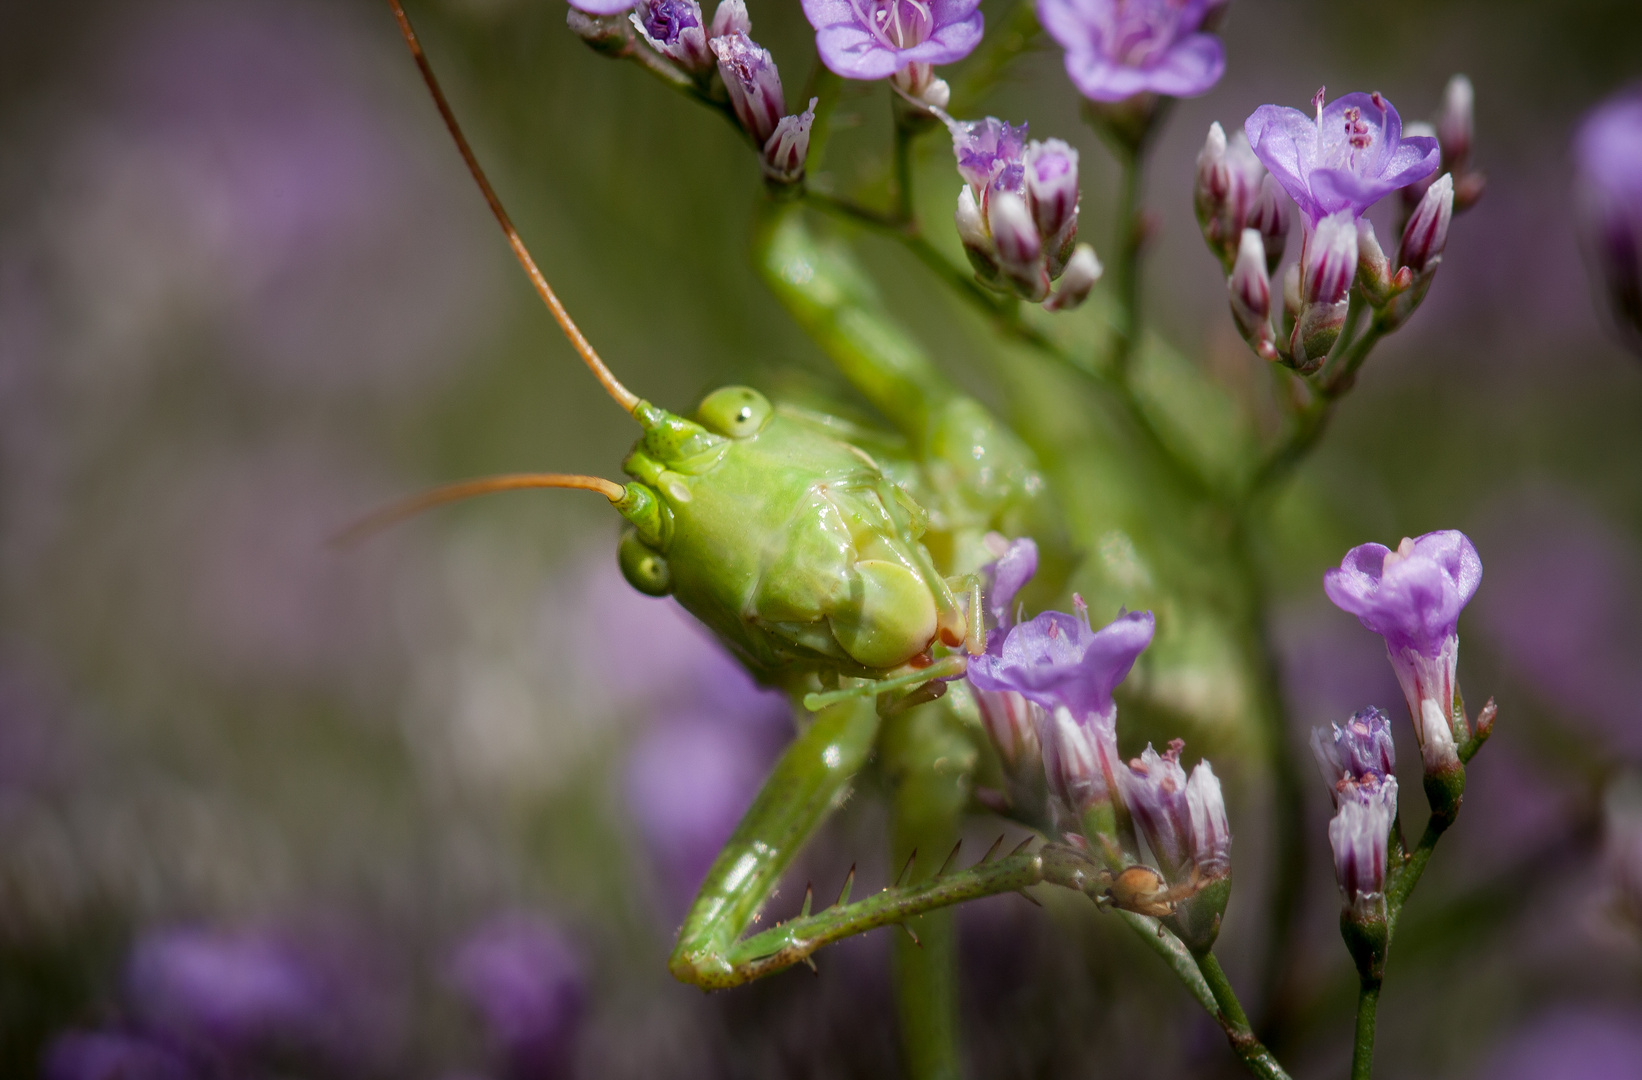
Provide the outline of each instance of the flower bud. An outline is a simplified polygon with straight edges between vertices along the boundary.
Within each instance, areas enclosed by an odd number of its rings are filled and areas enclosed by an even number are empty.
[[[711,38],[710,46],[718,59],[718,68],[737,118],[758,146],[764,146],[773,134],[785,111],[784,98],[778,70],[770,53],[742,33],[737,32]]]
[[[1087,297],[1095,284],[1103,274],[1103,267],[1092,246],[1085,243],[1076,246],[1059,280],[1058,287],[1044,304],[1045,309],[1051,311],[1070,310],[1080,305]]]
[[[1276,352],[1270,322],[1271,292],[1263,243],[1259,231],[1247,227],[1243,232],[1238,256],[1228,281],[1231,312],[1241,335],[1264,360],[1275,360]]]
[[[715,59],[708,46],[702,11],[696,0],[643,0],[629,17],[633,25],[657,52],[678,64],[681,68],[693,75],[703,75],[714,67]]]
[[[950,86],[946,81],[935,76],[933,65],[929,63],[911,63],[890,76],[891,85],[905,100],[923,108],[921,115],[927,119],[929,108],[944,109],[950,102]]]
[[[1353,216],[1348,208],[1328,216],[1318,222],[1307,239],[1301,257],[1299,282],[1301,306],[1290,342],[1290,350],[1297,368],[1304,372],[1316,370],[1338,338],[1347,314],[1349,289],[1356,275],[1358,259],[1358,234]]]
[[[1192,895],[1177,903],[1167,923],[1192,950],[1202,952],[1212,946],[1229,896],[1229,851],[1231,839],[1221,786],[1208,761],[1200,762],[1188,777],[1178,760],[1185,743],[1175,738],[1161,756],[1150,746],[1119,773],[1126,807],[1167,881],[1172,885],[1193,887]]]
[[[1204,146],[1198,157],[1194,196],[1194,206],[1206,243],[1229,271],[1236,254],[1242,230],[1247,224],[1259,197],[1264,170],[1241,131],[1228,140],[1220,124],[1212,124]],[[1270,226],[1286,233],[1286,216],[1267,207],[1262,212],[1273,216]],[[1274,219],[1284,218],[1280,227]]]
[[[1260,233],[1265,253],[1267,274],[1275,273],[1285,249],[1289,225],[1289,207],[1292,202],[1269,173],[1261,179],[1245,221],[1245,228],[1254,228]]]
[[[1352,786],[1339,796],[1339,806],[1329,826],[1329,837],[1334,859],[1336,875],[1347,917],[1354,922],[1383,922],[1386,916],[1385,898],[1389,836],[1396,817],[1397,783],[1394,777],[1388,776]]]
[[[1454,189],[1452,176],[1445,174],[1433,183],[1411,217],[1404,231],[1398,253],[1399,264],[1410,269],[1416,277],[1429,277],[1441,259],[1453,211]]]
[[[1019,293],[1028,300],[1039,302],[1047,296],[1049,288],[1048,273],[1042,262],[1042,243],[1024,197],[1012,191],[995,189],[988,192],[986,200],[986,220],[999,267]]]
[[[1373,706],[1359,711],[1342,725],[1334,724],[1327,728],[1319,727],[1313,730],[1312,741],[1314,756],[1338,806],[1341,798],[1341,785],[1356,783],[1370,776],[1391,776],[1394,772],[1395,754],[1389,719],[1384,711]]]
[[[621,13],[599,15],[583,11],[575,7],[569,7],[566,19],[567,27],[596,51],[607,55],[618,56],[631,47],[632,33],[626,17]]]
[[[1046,713],[1040,737],[1046,779],[1050,791],[1078,818],[1097,804],[1111,800],[1105,762],[1116,760],[1115,734],[1098,722],[1084,724],[1075,719],[1069,709],[1062,707]]]
[[[775,182],[785,184],[795,183],[803,178],[811,131],[818,99],[811,98],[805,113],[783,117],[762,150],[762,162],[765,176]]]
[[[1221,124],[1217,121],[1211,124],[1205,143],[1196,160],[1196,172],[1194,186],[1194,208],[1199,223],[1212,247],[1217,242],[1209,233],[1211,224],[1215,221],[1230,189],[1229,167],[1226,162],[1227,140]]]
[[[1474,91],[1470,81],[1464,74],[1455,74],[1445,86],[1442,104],[1436,120],[1435,131],[1441,150],[1442,170],[1456,175],[1466,174],[1472,147]]]
[[[750,20],[744,0],[721,0],[717,7],[708,32],[709,39],[727,36],[735,34],[750,35]]]
[[[992,282],[997,278],[998,268],[990,236],[972,188],[966,184],[960,190],[955,217],[956,228],[970,262],[983,281]]]
[[[1025,178],[1028,203],[1045,249],[1056,253],[1075,236],[1079,203],[1078,152],[1061,139],[1030,142],[1025,152]]]

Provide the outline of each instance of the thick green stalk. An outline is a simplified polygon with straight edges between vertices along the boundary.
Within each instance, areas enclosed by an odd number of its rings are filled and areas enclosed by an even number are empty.
[[[1196,955],[1196,962],[1217,1006],[1216,1015],[1233,1051],[1252,1074],[1265,1080],[1291,1080],[1275,1057],[1255,1035],[1244,1010],[1213,952],[1206,951]]]
[[[1351,1080],[1370,1080],[1372,1073],[1373,1051],[1378,1005],[1381,985],[1379,981],[1366,979],[1361,982],[1357,1009],[1351,1075]]]

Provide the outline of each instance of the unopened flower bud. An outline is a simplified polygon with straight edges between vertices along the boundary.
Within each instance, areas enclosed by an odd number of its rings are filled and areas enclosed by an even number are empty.
[[[632,33],[627,17],[621,12],[610,14],[595,14],[570,6],[566,19],[567,27],[596,51],[608,55],[619,55],[631,46]]]
[[[924,108],[924,116],[928,117],[927,108],[944,109],[950,102],[950,87],[946,81],[935,76],[933,65],[929,63],[911,63],[890,75],[891,86],[907,101]]]
[[[1259,232],[1253,228],[1246,228],[1243,232],[1238,256],[1228,281],[1228,290],[1232,315],[1242,337],[1261,358],[1269,361],[1278,359],[1270,321],[1271,305],[1271,291],[1263,242]]]
[[[1260,233],[1264,249],[1268,275],[1275,272],[1286,247],[1286,240],[1289,229],[1289,208],[1292,202],[1273,177],[1268,174],[1261,179],[1245,220],[1245,228],[1253,228]]]
[[[735,34],[750,35],[751,29],[750,20],[744,0],[721,0],[716,9],[708,33],[709,39]]]
[[[1050,791],[1078,818],[1093,806],[1110,799],[1106,770],[1103,761],[1116,759],[1115,733],[1107,732],[1100,723],[1079,723],[1067,708],[1061,707],[1047,714],[1040,737],[1046,778]]]
[[[1411,217],[1404,231],[1398,253],[1399,264],[1410,269],[1418,278],[1434,272],[1445,246],[1454,205],[1454,189],[1452,176],[1446,174],[1433,183]]]
[[[1051,311],[1070,310],[1080,305],[1087,297],[1095,284],[1103,274],[1103,267],[1092,246],[1085,243],[1076,246],[1059,280],[1057,289],[1044,303],[1045,309]]]
[[[1300,263],[1300,310],[1290,341],[1290,350],[1297,368],[1302,371],[1313,371],[1320,365],[1338,338],[1346,319],[1349,289],[1356,275],[1358,259],[1358,234],[1353,214],[1348,208],[1320,220],[1306,241]]]
[[[1464,74],[1455,74],[1447,83],[1435,126],[1435,133],[1441,149],[1442,169],[1455,175],[1463,175],[1467,170],[1472,147],[1474,91],[1470,81]]]
[[[818,99],[813,97],[804,113],[782,117],[762,152],[762,163],[765,176],[776,183],[789,184],[802,180],[810,139],[810,132]]]
[[[966,253],[977,273],[984,281],[992,282],[999,272],[991,241],[982,213],[970,185],[961,186],[954,218],[957,231]]]
[[[1374,227],[1365,217],[1356,220],[1358,252],[1358,269],[1356,282],[1370,304],[1377,308],[1385,305],[1397,294],[1407,289],[1413,280],[1413,272],[1404,268],[1393,273],[1391,261],[1384,253],[1378,241]]]
[[[710,46],[718,59],[718,67],[735,113],[744,128],[759,146],[765,145],[773,134],[785,111],[784,97],[777,67],[770,53],[741,32],[712,37]]]
[[[1390,776],[1394,774],[1395,754],[1389,719],[1384,710],[1371,707],[1359,711],[1343,724],[1334,724],[1327,728],[1319,727],[1313,730],[1312,745],[1315,758],[1337,804],[1340,800],[1342,783],[1353,784],[1372,776]]]
[[[1236,256],[1242,229],[1252,223],[1249,219],[1256,206],[1265,172],[1242,132],[1235,133],[1229,141],[1217,121],[1212,125],[1204,146],[1198,157],[1194,196],[1194,207],[1206,242],[1228,270]],[[1286,233],[1286,214],[1281,229]],[[1273,219],[1272,228],[1279,228]]]
[[[998,264],[1002,272],[1023,297],[1034,302],[1042,301],[1049,292],[1049,277],[1042,260],[1042,243],[1024,197],[1011,191],[994,189],[988,193],[986,201],[986,218]]]
[[[714,67],[715,59],[708,45],[702,10],[696,0],[644,0],[629,16],[632,24],[658,53],[672,60],[692,75],[703,75]]]
[[[1338,808],[1329,828],[1337,880],[1348,919],[1359,923],[1384,921],[1388,844],[1397,808],[1397,783],[1394,777],[1386,776],[1355,785],[1340,794]]]
[[[1231,838],[1221,785],[1207,761],[1200,762],[1188,777],[1178,762],[1184,743],[1176,738],[1161,756],[1150,746],[1121,773],[1125,805],[1168,883],[1193,887],[1192,896],[1177,903],[1167,925],[1194,951],[1202,952],[1213,945],[1229,895]]]
[[[1601,104],[1583,120],[1574,143],[1576,166],[1575,202],[1576,218],[1594,289],[1599,293],[1619,339],[1642,358],[1642,89],[1632,88]]]
[[[1216,241],[1209,236],[1209,229],[1230,189],[1229,167],[1226,162],[1227,139],[1220,123],[1216,121],[1211,124],[1205,143],[1196,160],[1196,172],[1194,186],[1194,208],[1198,220],[1212,246]]]
[[[1027,197],[1044,249],[1054,255],[1070,245],[1076,234],[1079,199],[1078,152],[1061,139],[1030,142],[1025,152],[1025,177]],[[1051,267],[1051,276],[1058,276],[1059,266]]]

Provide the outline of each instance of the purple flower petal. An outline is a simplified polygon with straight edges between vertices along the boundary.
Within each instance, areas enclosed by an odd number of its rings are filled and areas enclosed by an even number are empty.
[[[802,0],[803,13],[817,32],[817,50],[828,69],[846,78],[866,80],[885,78],[913,64],[945,64],[967,57],[981,39],[984,23],[977,0],[938,0],[926,6],[921,0]]]
[[[1195,34],[1177,43],[1149,73],[1147,90],[1162,95],[1184,98],[1198,96],[1213,87],[1223,75],[1226,63],[1224,46],[1218,38],[1208,34]]]
[[[1178,97],[1195,96],[1209,89],[1224,74],[1224,49],[1218,39],[1198,32],[1210,6],[1205,0],[1180,3],[1176,0],[1037,0],[1039,22],[1066,51],[1066,69],[1071,80],[1088,99],[1114,103],[1144,92]]]
[[[1460,612],[1473,596],[1481,579],[1481,564],[1472,543],[1460,532],[1449,530],[1426,534],[1402,545],[1396,553],[1378,544],[1366,544],[1350,550],[1339,568],[1325,574],[1325,592],[1336,605],[1359,618],[1365,627],[1385,637],[1391,650],[1409,648],[1428,656],[1435,656],[1455,630]]]
[[[1282,188],[1313,221],[1322,217],[1307,180],[1307,168],[1302,164],[1315,156],[1316,122],[1297,110],[1275,105],[1262,105],[1245,120],[1244,130],[1253,151]]]
[[[1046,612],[1010,631],[999,654],[976,657],[969,666],[969,680],[983,691],[1016,691],[1047,709],[1067,708],[1077,720],[1109,714],[1113,710],[1112,693],[1153,638],[1155,620],[1150,612],[1128,612],[1097,632],[1082,619],[1062,612]]]
[[[632,9],[638,0],[570,0],[570,6],[591,15],[615,15]]]

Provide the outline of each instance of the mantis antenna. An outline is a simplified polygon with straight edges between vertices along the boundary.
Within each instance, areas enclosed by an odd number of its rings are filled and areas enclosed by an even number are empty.
[[[572,345],[607,392],[630,415],[640,400],[617,379],[580,331],[536,264],[477,160],[457,121],[405,12],[400,0],[388,0],[401,32],[432,96],[437,108],[461,155],[506,236],[510,246],[540,296]],[[571,485],[537,485],[542,486],[575,486]]]
[[[426,510],[448,503],[480,495],[502,491],[541,488],[559,488],[597,491],[614,503],[625,497],[626,489],[621,485],[601,478],[575,474],[545,473],[523,473],[498,475],[444,485],[377,510],[346,528],[330,541],[333,546],[347,548],[379,531]]]

